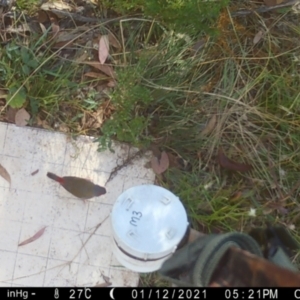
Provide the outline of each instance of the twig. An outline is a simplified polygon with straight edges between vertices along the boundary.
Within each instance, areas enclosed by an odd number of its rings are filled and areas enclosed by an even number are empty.
[[[291,197],[295,191],[299,189],[300,185],[300,181],[298,181],[293,187],[289,193],[284,197],[283,197],[278,201],[285,201]]]
[[[83,243],[81,247],[73,258],[67,263],[66,264],[66,265],[70,265],[79,254],[81,251],[85,246],[90,239],[95,233],[98,229],[106,220],[109,216],[108,214],[103,221],[96,225],[95,229],[94,230],[89,236],[85,242]]]
[[[108,179],[105,184],[105,185],[115,177],[119,171],[125,167],[134,159],[138,156],[142,155],[145,151],[145,149],[140,149],[140,150],[136,152],[136,153],[129,157],[124,161],[122,165],[119,165],[114,168],[110,174],[109,178]]]
[[[298,2],[300,1],[298,0],[292,0],[284,3],[269,7],[264,6],[254,10],[242,10],[231,13],[232,18],[233,17],[238,16],[248,15],[254,13],[263,13],[274,10],[280,8],[289,7],[287,6],[292,6]]]
[[[86,17],[76,13],[71,13],[71,12],[54,9],[52,9],[52,8],[48,10],[58,15],[60,15],[68,17],[76,21],[87,23],[97,23],[104,22],[117,21],[123,18],[124,18],[124,16],[122,17],[109,19],[109,18],[91,17]]]

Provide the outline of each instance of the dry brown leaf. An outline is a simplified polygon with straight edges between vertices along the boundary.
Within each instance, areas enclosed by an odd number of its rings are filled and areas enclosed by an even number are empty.
[[[105,74],[94,72],[88,72],[84,74],[84,76],[93,78],[102,79],[107,79],[107,76],[103,75]]]
[[[17,108],[13,108],[9,106],[7,111],[6,113],[6,117],[8,122],[15,123],[15,117],[18,110]]]
[[[253,40],[253,44],[255,45],[263,38],[264,34],[264,33],[261,29],[255,36]]]
[[[205,128],[202,130],[201,135],[207,135],[211,133],[215,127],[217,120],[217,116],[215,115],[213,115],[208,122]]]
[[[25,126],[27,125],[30,118],[30,116],[28,112],[23,108],[19,110],[18,110],[15,116],[15,124],[18,126]]]
[[[225,155],[222,150],[223,149],[219,149],[218,154],[218,159],[220,166],[226,169],[233,171],[244,172],[248,171],[252,169],[252,166],[247,164],[240,163],[233,161],[227,157]]]
[[[36,170],[31,173],[32,176],[36,175],[39,171],[39,169]]]
[[[35,235],[28,239],[20,243],[18,246],[22,246],[30,243],[36,240],[42,236],[47,226],[44,227],[38,231]]]
[[[116,35],[114,35],[110,32],[108,35],[109,44],[116,48],[117,49],[121,49],[121,45],[115,36]]]
[[[167,170],[169,166],[169,159],[168,155],[164,150],[161,154],[161,156],[159,160],[157,156],[153,156],[151,160],[151,166],[153,170],[156,174],[161,174]]]
[[[84,64],[87,64],[101,71],[105,74],[115,79],[116,77],[116,75],[113,69],[108,65],[103,65],[99,62],[95,61],[85,61]]]
[[[42,24],[48,21],[49,19],[48,15],[45,11],[41,10],[40,9],[37,13],[37,21],[38,23],[42,23]]]
[[[269,7],[272,6],[274,6],[280,4],[284,2],[284,0],[264,0],[265,5]]]
[[[101,64],[104,64],[109,54],[109,40],[107,35],[103,35],[102,37],[101,35],[99,42],[98,57]]]
[[[9,184],[11,187],[11,178],[9,174],[5,168],[0,164],[0,176],[6,180]]]

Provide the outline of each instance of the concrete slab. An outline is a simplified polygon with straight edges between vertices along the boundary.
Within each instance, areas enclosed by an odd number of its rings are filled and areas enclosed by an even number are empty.
[[[0,286],[92,286],[105,282],[108,278],[113,286],[138,286],[139,275],[120,266],[112,254],[110,241],[111,229],[109,216],[113,205],[118,196],[125,190],[136,185],[153,183],[155,176],[152,170],[144,167],[145,163],[150,159],[149,155],[134,159],[128,166],[124,168],[106,185],[107,193],[103,196],[91,199],[85,203],[74,197],[56,183],[45,176],[48,171],[61,176],[69,175],[87,178],[100,185],[104,185],[115,167],[123,162],[134,149],[122,144],[114,144],[115,154],[109,151],[97,152],[97,145],[92,138],[82,136],[74,140],[63,134],[29,127],[18,127],[12,124],[0,123],[0,163],[9,172],[12,181],[11,186],[0,176]],[[17,245],[23,241],[31,237],[45,226],[47,226],[43,235],[32,243],[22,246]],[[95,231],[96,226],[102,222],[101,226]],[[30,174],[38,170],[34,176]]]

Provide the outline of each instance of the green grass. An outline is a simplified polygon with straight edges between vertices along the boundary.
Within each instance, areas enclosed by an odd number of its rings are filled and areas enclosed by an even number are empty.
[[[24,12],[26,11],[27,12],[30,14],[31,14],[35,13],[40,5],[41,1],[37,0],[16,0],[16,7],[20,10]]]

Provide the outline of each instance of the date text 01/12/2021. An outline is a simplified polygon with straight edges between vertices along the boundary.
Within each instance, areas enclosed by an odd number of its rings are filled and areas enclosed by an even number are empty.
[[[173,299],[215,299],[215,297],[222,297],[219,299],[280,299],[279,297],[278,288],[152,288],[142,289],[144,288],[134,289],[134,287],[131,291],[131,299],[166,299],[164,300]],[[299,300],[300,298],[300,288],[299,290]],[[294,299],[297,299],[296,294]],[[279,293],[282,295],[286,293]]]

